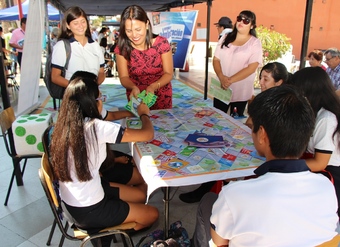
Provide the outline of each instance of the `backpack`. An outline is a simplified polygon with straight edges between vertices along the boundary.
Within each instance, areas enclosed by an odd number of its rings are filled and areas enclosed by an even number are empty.
[[[189,238],[187,230],[182,226],[182,222],[180,221],[176,221],[170,225],[170,229],[168,231],[168,238],[167,240],[163,240],[164,236],[164,234],[163,230],[158,229],[142,237],[136,245],[136,247],[151,247],[149,246],[156,247],[190,247],[190,238]]]
[[[50,53],[47,58],[46,60],[45,69],[44,81],[51,97],[57,99],[62,99],[64,94],[65,88],[56,84],[52,82],[51,78],[52,64],[52,53]],[[66,52],[66,62],[61,74],[64,78],[65,76],[66,70],[67,70],[71,54],[71,50],[70,41],[67,39],[63,39],[64,44]]]

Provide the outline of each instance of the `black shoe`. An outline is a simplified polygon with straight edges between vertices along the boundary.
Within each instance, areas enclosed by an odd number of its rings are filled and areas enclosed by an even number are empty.
[[[202,185],[193,191],[185,193],[179,195],[180,200],[186,203],[194,203],[199,202],[206,193],[209,192],[215,183],[215,181],[211,181],[213,182],[209,182],[201,184]]]

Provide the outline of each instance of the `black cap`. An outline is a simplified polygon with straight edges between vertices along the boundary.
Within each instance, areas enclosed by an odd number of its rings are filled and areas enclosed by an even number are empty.
[[[217,25],[225,27],[232,27],[232,22],[229,18],[225,16],[226,17],[221,17],[217,23],[214,23],[214,25]]]

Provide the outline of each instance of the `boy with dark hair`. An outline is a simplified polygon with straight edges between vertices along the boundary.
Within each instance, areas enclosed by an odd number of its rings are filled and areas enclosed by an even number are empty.
[[[314,127],[315,119],[313,111],[308,102],[295,88],[289,85],[271,88],[259,94],[249,106],[248,112],[253,125],[252,136],[257,153],[267,158],[266,162],[257,168],[254,172],[259,177],[254,179],[232,182],[223,187],[219,195],[208,193],[202,199],[198,207],[196,228],[193,239],[194,246],[198,247],[211,246],[260,246],[316,246],[332,239],[337,235],[336,229],[338,220],[337,213],[337,201],[333,184],[323,175],[310,172],[305,161],[299,159],[305,150]]]

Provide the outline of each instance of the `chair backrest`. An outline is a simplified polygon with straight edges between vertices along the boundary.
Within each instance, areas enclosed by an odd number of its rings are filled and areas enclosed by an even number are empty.
[[[11,151],[10,145],[7,138],[8,132],[15,120],[16,119],[13,108],[11,107],[9,107],[0,112],[0,124],[3,137],[5,144],[6,149],[9,155],[12,156],[13,156],[15,152],[16,151],[12,152]]]
[[[14,112],[13,108],[11,107],[9,107],[5,109],[0,113],[0,122],[2,133],[3,134],[7,133],[8,129],[11,128],[12,125],[16,118]]]
[[[315,247],[338,247],[340,242],[340,236],[338,233],[334,238],[320,245],[319,245]]]
[[[50,166],[47,155],[45,154],[44,153],[42,159],[41,163],[42,173],[44,179],[49,193],[51,197],[53,203],[56,208],[59,208],[60,205],[59,204],[58,198],[55,191],[53,183],[54,177],[51,166]]]

